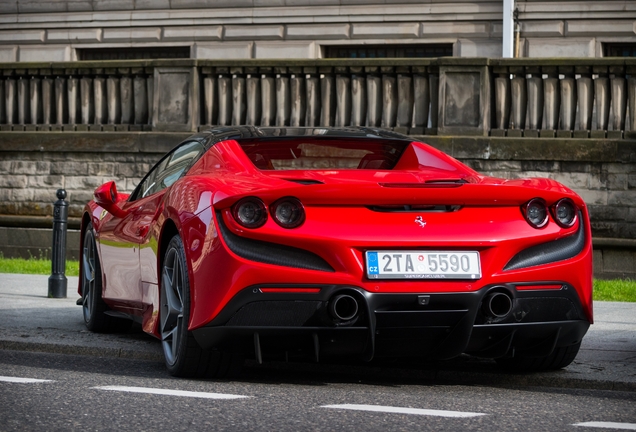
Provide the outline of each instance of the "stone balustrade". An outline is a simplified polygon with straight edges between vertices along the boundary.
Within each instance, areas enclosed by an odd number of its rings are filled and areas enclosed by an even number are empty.
[[[0,64],[0,130],[25,131],[190,131],[216,125],[366,126],[386,128],[417,135],[472,135],[506,137],[623,138],[626,131],[636,131],[636,75],[636,59],[492,59],[440,58],[436,59],[219,60],[162,60]]]

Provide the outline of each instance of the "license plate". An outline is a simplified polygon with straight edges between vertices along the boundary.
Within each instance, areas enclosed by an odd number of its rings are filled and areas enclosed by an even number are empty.
[[[481,275],[479,253],[474,251],[390,251],[376,250],[378,251],[366,251],[366,271],[368,278],[373,279],[480,279]]]

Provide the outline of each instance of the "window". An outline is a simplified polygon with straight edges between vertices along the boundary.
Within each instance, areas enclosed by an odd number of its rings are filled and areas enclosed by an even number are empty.
[[[447,57],[453,55],[453,49],[452,44],[406,44],[402,45],[360,45],[338,46],[325,46],[325,58],[416,58]]]
[[[188,142],[178,147],[161,160],[147,175],[137,187],[131,196],[131,201],[149,196],[171,186],[175,182],[184,174],[203,151],[203,146],[198,142]]]
[[[176,58],[190,58],[190,47],[146,47],[142,48],[93,48],[77,49],[77,56],[79,60],[120,60],[143,59]]]
[[[263,170],[315,170],[346,169],[392,169],[408,144],[404,141],[395,141],[379,139],[375,140],[335,139],[331,140],[304,138],[289,138],[276,140],[248,139],[239,141],[242,148],[257,168]]]
[[[604,57],[636,57],[636,43],[604,43],[603,46]]]

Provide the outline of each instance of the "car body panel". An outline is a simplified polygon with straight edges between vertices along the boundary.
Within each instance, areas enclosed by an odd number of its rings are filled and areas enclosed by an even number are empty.
[[[228,305],[236,304],[235,315],[261,301],[248,296],[264,294],[269,306],[295,293],[297,301],[312,297],[314,302],[329,302],[323,296],[347,290],[367,302],[369,325],[349,328],[303,328],[310,332],[369,332],[377,319],[380,324],[397,319],[380,310],[371,310],[373,302],[381,305],[388,298],[402,299],[425,294],[443,303],[448,295],[466,299],[469,308],[476,308],[488,292],[502,290],[521,306],[530,292],[549,297],[560,291],[583,317],[573,324],[563,324],[562,344],[580,334],[593,322],[592,297],[592,247],[588,212],[584,201],[570,189],[549,178],[504,180],[484,176],[437,150],[392,133],[363,130],[327,130],[330,138],[355,139],[403,140],[405,148],[393,169],[258,169],[241,147],[264,138],[271,140],[278,129],[240,127],[214,130],[189,138],[205,144],[206,150],[172,185],[148,197],[128,200],[121,193],[116,204],[125,216],[117,218],[94,202],[87,203],[83,227],[91,220],[96,234],[103,273],[104,299],[112,309],[137,317],[145,331],[158,337],[159,287],[161,283],[162,247],[177,232],[183,240],[191,289],[190,330],[198,332],[201,344],[220,339],[221,328],[241,334],[256,331],[248,327],[233,328]],[[365,272],[366,250],[475,251],[480,255],[481,276],[472,280],[441,279],[373,280]],[[244,197],[257,197],[267,206],[284,197],[295,197],[304,205],[305,221],[299,228],[285,229],[269,217],[259,229],[245,229],[234,218],[231,207]],[[520,206],[538,196],[550,206],[568,197],[578,207],[579,218],[571,228],[561,228],[550,213],[548,225],[540,229],[532,228],[524,218]],[[573,257],[509,271],[503,269],[517,253],[577,236],[580,232],[584,241]],[[451,353],[480,345],[470,335],[474,328],[476,338],[495,329],[476,323],[474,310],[456,323],[453,332],[461,335],[446,352]],[[286,140],[304,142],[300,137],[316,129],[292,129]],[[366,342],[355,342],[362,352],[375,349],[375,336],[365,337]],[[421,310],[413,316],[444,317],[438,312]],[[557,323],[544,324],[546,338],[551,338]],[[315,268],[302,262],[305,256],[323,263]],[[298,254],[298,260],[275,256],[281,249],[284,256]],[[389,345],[401,338],[396,334],[382,342]],[[260,329],[275,333],[277,327],[265,326]],[[502,323],[504,329],[515,323]]]

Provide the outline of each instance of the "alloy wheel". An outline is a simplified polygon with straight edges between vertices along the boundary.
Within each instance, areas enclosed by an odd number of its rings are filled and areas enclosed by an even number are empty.
[[[162,344],[167,364],[174,364],[177,359],[177,354],[184,324],[185,326],[183,309],[184,301],[183,297],[184,291],[184,269],[182,265],[178,249],[172,247],[167,252],[162,273],[161,288],[161,312],[160,323]]]
[[[96,257],[96,249],[94,237],[92,232],[89,228],[85,233],[83,245],[82,266],[82,295],[83,299],[82,303],[84,319],[87,324],[93,315],[94,311],[94,303],[93,298],[96,294],[96,281],[95,277],[96,269],[95,263]]]

